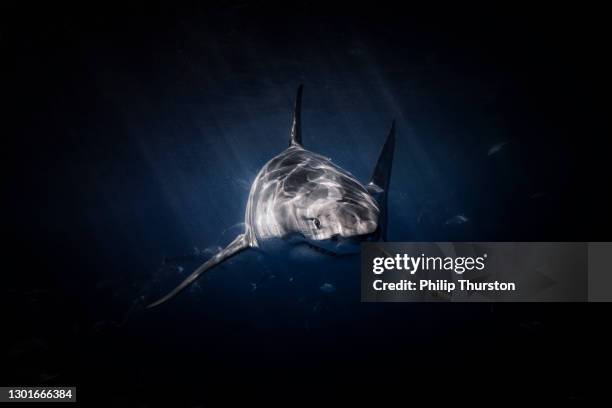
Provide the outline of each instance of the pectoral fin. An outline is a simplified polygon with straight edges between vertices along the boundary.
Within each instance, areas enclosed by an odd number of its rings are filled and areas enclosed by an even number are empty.
[[[393,121],[386,140],[381,150],[370,181],[367,186],[368,190],[377,201],[380,207],[379,224],[379,232],[381,240],[386,241],[387,229],[387,199],[392,166],[394,153],[395,139],[395,121]]]
[[[234,239],[230,244],[207,261],[199,267],[179,285],[169,293],[155,302],[147,306],[148,309],[162,304],[176,295],[195,281],[200,275],[233,256],[249,247],[248,241],[245,236],[245,234],[241,234]]]

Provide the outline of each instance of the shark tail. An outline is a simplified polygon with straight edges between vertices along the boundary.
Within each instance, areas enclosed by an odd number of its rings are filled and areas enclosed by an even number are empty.
[[[226,247],[200,266],[179,285],[165,296],[147,306],[147,308],[153,308],[167,301],[172,298],[195,281],[200,275],[242,251],[250,247],[245,234],[240,234]]]

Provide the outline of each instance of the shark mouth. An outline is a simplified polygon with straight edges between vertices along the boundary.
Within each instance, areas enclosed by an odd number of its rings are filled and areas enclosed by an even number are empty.
[[[338,254],[336,253],[317,246],[311,244],[307,242],[304,243],[304,244],[311,249],[322,254],[330,256],[338,256]]]

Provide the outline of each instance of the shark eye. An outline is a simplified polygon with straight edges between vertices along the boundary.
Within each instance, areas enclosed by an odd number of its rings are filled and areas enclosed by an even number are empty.
[[[318,218],[313,218],[313,222],[315,226],[317,229],[321,229],[321,224]]]

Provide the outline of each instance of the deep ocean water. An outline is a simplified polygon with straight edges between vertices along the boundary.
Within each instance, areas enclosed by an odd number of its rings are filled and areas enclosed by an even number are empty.
[[[249,187],[261,167],[288,145],[293,99],[297,84],[304,83],[303,138],[305,148],[330,157],[362,181],[367,181],[393,117],[398,128],[389,199],[389,239],[393,241],[486,241],[587,240],[588,226],[572,216],[584,206],[578,195],[580,158],[573,134],[584,122],[579,111],[570,120],[568,98],[578,99],[582,90],[570,83],[562,90],[556,85],[571,69],[558,69],[559,56],[553,48],[543,55],[537,37],[510,30],[511,22],[484,22],[479,32],[445,20],[433,24],[395,18],[255,18],[239,8],[142,17],[112,16],[110,26],[101,18],[74,22],[68,18],[40,33],[32,43],[44,52],[23,48],[19,105],[37,94],[38,108],[16,117],[25,135],[41,135],[16,141],[17,152],[29,151],[13,190],[20,201],[13,208],[16,242],[22,245],[18,255],[30,269],[9,279],[4,297],[20,312],[8,321],[20,328],[11,338],[7,356],[14,383],[78,384],[84,397],[93,395],[101,381],[110,386],[108,400],[130,403],[151,401],[151,393],[171,393],[159,387],[173,384],[184,390],[184,401],[194,402],[218,383],[247,383],[263,392],[315,380],[332,389],[338,379],[367,384],[369,373],[401,368],[407,373],[444,373],[473,364],[470,355],[506,352],[502,365],[521,369],[521,361],[565,334],[566,326],[582,327],[581,312],[559,305],[403,304],[360,304],[359,256],[330,257],[304,249],[274,255],[248,250],[210,271],[180,295],[155,310],[143,310],[144,305],[173,288],[202,261],[241,233]],[[558,361],[544,354],[542,364],[557,367]],[[188,257],[163,264],[164,257]],[[579,364],[577,356],[563,364]]]

